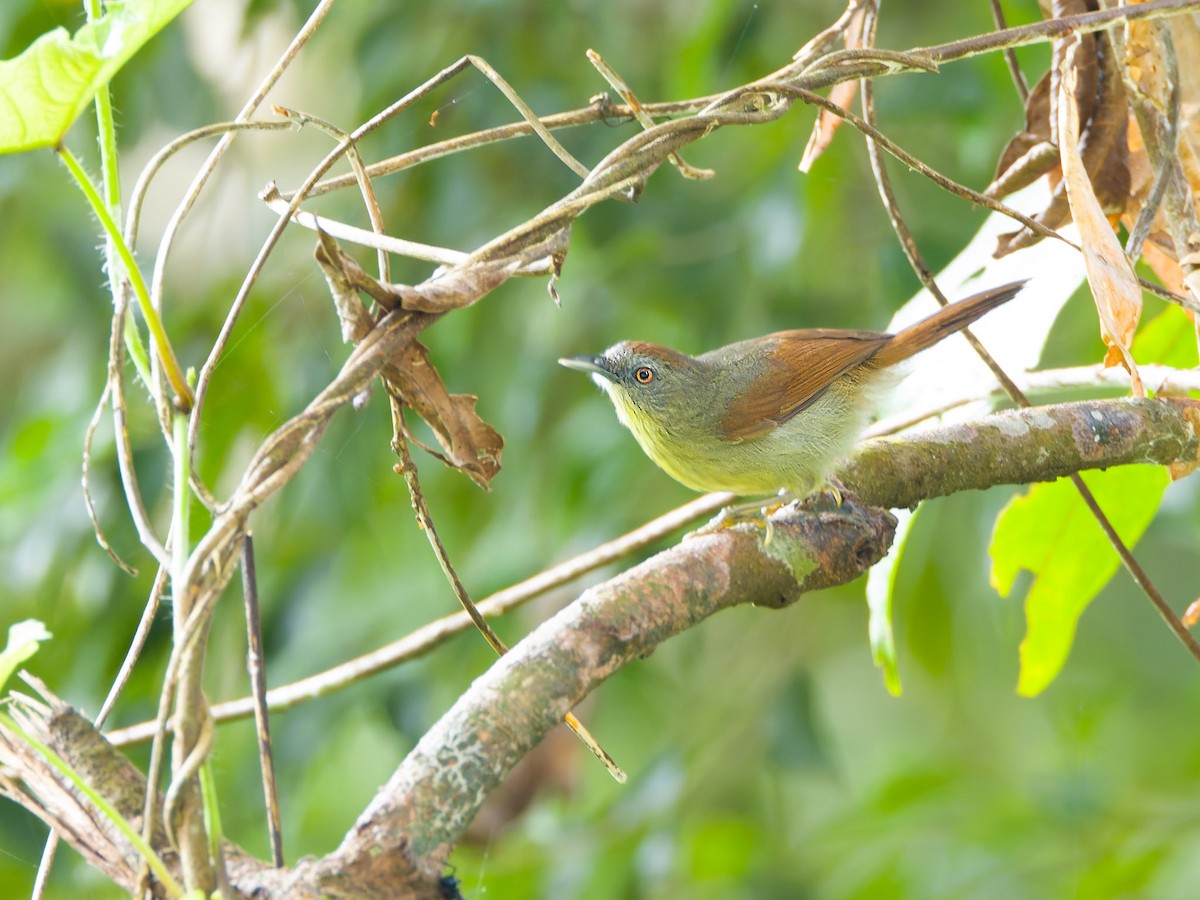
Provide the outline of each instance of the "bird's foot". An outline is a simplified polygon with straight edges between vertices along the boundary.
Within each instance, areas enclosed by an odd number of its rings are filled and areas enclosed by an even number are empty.
[[[847,497],[853,498],[853,494],[835,477],[829,476],[814,490],[803,499],[802,505],[814,511],[819,511],[830,508],[839,509],[846,503]]]
[[[764,543],[770,543],[774,531],[771,521],[771,516],[790,503],[798,502],[794,496],[786,492],[781,492],[778,496],[768,501],[756,500],[734,504],[724,508],[711,521],[689,533],[684,538],[698,537],[715,533],[742,524],[749,524],[764,529]]]

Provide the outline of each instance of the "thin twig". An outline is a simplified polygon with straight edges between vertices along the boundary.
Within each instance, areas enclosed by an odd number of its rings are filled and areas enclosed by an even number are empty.
[[[367,165],[367,174],[373,178],[396,173],[421,164],[476,148],[535,134],[532,125],[525,121],[518,121],[439,141]],[[607,100],[607,94],[602,96],[589,106],[542,117],[539,122],[549,130],[578,127],[599,122],[611,122],[616,119],[633,119],[632,110],[626,105],[613,104]],[[683,101],[642,104],[648,114],[662,116],[694,113],[716,99],[717,94]],[[311,198],[353,186],[356,180],[351,172],[319,181],[307,194]],[[285,200],[290,200],[294,192],[281,193]]]
[[[475,606],[484,618],[494,618],[518,608],[550,591],[570,583],[587,574],[640,551],[682,528],[714,513],[734,498],[730,493],[718,493],[697,498],[615,539],[600,545],[483,599]],[[438,619],[397,640],[368,653],[292,683],[270,689],[267,693],[268,710],[277,712],[336,692],[374,675],[428,654],[453,637],[473,627],[472,619],[465,610]],[[105,738],[115,746],[124,747],[150,740],[158,730],[153,720],[106,733]],[[253,697],[248,697],[216,704],[211,709],[214,720],[219,723],[239,720],[253,715]]]
[[[954,181],[926,164],[902,148],[876,128],[852,112],[809,90],[796,88],[780,83],[776,89],[791,94],[808,103],[826,110],[842,118],[893,156],[941,188],[962,198],[1014,219],[1043,237],[1056,239],[1079,252],[1078,245],[1037,221],[1005,204]]]
[[[636,120],[646,129],[652,128],[655,123],[639,101],[629,84],[595,51],[590,49],[586,53],[586,57],[631,109]],[[679,152],[673,152],[669,158],[681,175],[692,180],[705,180],[713,177],[717,173],[710,169],[698,169],[685,162]]]
[[[1121,66],[1127,95],[1132,99],[1131,105],[1140,129],[1153,132],[1160,127],[1160,122],[1166,118],[1161,143],[1152,135],[1142,137],[1147,156],[1152,161],[1156,151],[1160,156],[1151,189],[1133,226],[1129,231],[1125,247],[1126,256],[1133,263],[1139,258],[1145,241],[1149,234],[1176,169],[1180,165],[1178,147],[1182,109],[1182,99],[1179,81],[1178,61],[1170,31],[1160,23],[1156,26],[1162,49],[1161,62],[1165,70],[1164,79],[1171,89],[1164,114],[1131,77],[1128,66]],[[1124,37],[1114,30],[1112,36],[1124,56]]]
[[[1012,48],[1005,48],[1003,54],[1009,69],[1016,91],[1023,107],[1027,103],[1029,95],[1029,87],[1018,61],[1015,52]],[[998,30],[1002,30],[1007,28],[1005,17],[999,0],[989,0],[994,22]]]
[[[115,307],[111,324],[107,370],[107,384],[111,391],[113,437],[120,477],[127,508],[137,531],[139,540],[160,566],[168,565],[167,551],[155,532],[141,494],[128,427],[128,413],[124,379],[125,343],[125,330],[132,325],[129,320],[130,296],[122,281],[117,286],[114,296]],[[147,380],[147,389],[151,387]]]
[[[827,110],[844,119],[858,130],[875,141],[890,154],[940,187],[963,198],[1014,219],[1042,237],[1056,239],[1078,252],[1082,252],[1079,245],[1041,223],[1005,204],[958,183],[933,169],[889,139],[885,135],[852,112],[815,93],[778,84],[774,89],[794,95],[805,102]],[[1139,276],[1139,285],[1167,301],[1196,313],[1200,313],[1200,303],[1192,298],[1178,294]]]
[[[873,136],[864,134],[866,147],[883,206],[903,251],[917,277],[941,307],[947,306],[949,301],[936,282],[917,245],[916,241],[899,208],[886,167],[886,162],[879,144]],[[1029,405],[1014,382],[968,327],[960,331],[972,348],[1014,400],[1024,405]],[[860,81],[864,124],[879,134],[875,124],[873,84],[870,78]],[[872,3],[867,7],[863,33],[864,44],[868,47],[873,46],[878,19],[878,3]]]
[[[1073,473],[1069,477],[1117,552],[1123,564],[1134,580],[1150,600],[1164,622],[1196,660],[1200,662],[1200,644],[1183,623],[1155,586],[1146,572],[1117,533],[1107,516],[1100,507],[1093,494],[1078,473]]]
[[[46,839],[30,896],[30,900],[42,900],[47,889],[49,877],[61,838],[58,831],[52,828]]]
[[[95,720],[96,727],[101,728],[113,709],[136,664],[147,641],[161,602],[163,592],[166,587],[169,569],[165,566],[159,566],[148,598],[126,655]]]
[[[151,303],[156,310],[161,308],[165,277],[165,269],[179,227],[194,205],[209,178],[237,135],[237,131],[229,130],[224,133],[203,164],[165,227],[160,241],[151,282]],[[235,122],[245,122],[259,106],[295,57],[316,31],[333,4],[333,0],[320,0],[313,12],[235,118]],[[165,425],[167,416],[160,413]]]
[[[861,11],[864,5],[864,0],[849,0],[844,10],[836,21],[811,39],[793,55],[793,62],[803,68],[806,67],[819,57],[825,54],[828,49],[838,42],[845,42],[845,33],[855,15]]]
[[[340,240],[346,241],[387,254],[393,254],[431,262],[446,266],[460,265],[470,258],[470,253],[413,241],[362,229],[344,222],[301,210],[291,212],[291,221],[302,227],[315,232],[322,232]],[[282,216],[287,215],[290,207],[288,202],[273,183],[269,183],[258,196],[269,209]],[[540,262],[514,271],[513,275],[544,276],[551,272],[548,263]]]
[[[426,536],[457,599],[475,626],[499,657],[505,655],[509,650],[471,600],[452,563],[438,534],[420,486],[416,467],[408,447],[407,427],[404,419],[402,399],[389,394],[393,423],[392,449],[401,460],[395,471],[404,478],[410,494],[411,503],[421,529]],[[619,783],[626,783],[627,775],[577,718],[568,710],[564,720],[567,725]]]
[[[252,536],[248,531],[244,539],[241,565],[247,630],[247,657],[252,697],[254,701],[254,715],[267,818],[268,831],[273,863],[277,869],[284,866],[280,811],[274,766],[266,697],[265,661],[263,655],[260,610]]]
[[[121,558],[108,540],[100,523],[91,490],[90,475],[94,438],[108,401],[111,391],[111,384],[107,380],[85,432],[82,463],[82,491],[86,512],[98,544],[120,569],[132,577],[136,577],[138,570]]]
[[[312,115],[276,105],[274,111],[301,126],[308,124],[314,125],[347,146],[346,155],[359,188],[374,235],[381,237],[384,233],[384,226],[380,207],[368,174],[356,144],[349,134],[323,119]],[[390,261],[387,252],[382,249],[377,249],[377,258],[379,279],[385,282],[390,281]]]

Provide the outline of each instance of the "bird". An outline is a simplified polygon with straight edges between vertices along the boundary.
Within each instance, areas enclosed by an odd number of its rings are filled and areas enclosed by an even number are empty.
[[[894,334],[864,330],[808,329],[782,331],[726,345],[696,356],[644,341],[622,341],[595,356],[562,357],[558,363],[589,374],[614,404],[619,421],[629,429],[647,456],[671,477],[693,490],[755,496],[779,493],[800,499],[829,483],[832,470],[850,452],[864,430],[884,390],[902,374],[895,366],[965,327],[1018,294],[1027,282],[1019,281],[976,293]]]

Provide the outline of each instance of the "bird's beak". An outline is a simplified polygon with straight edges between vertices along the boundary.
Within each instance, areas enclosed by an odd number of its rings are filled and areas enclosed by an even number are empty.
[[[606,364],[604,357],[598,356],[578,356],[558,359],[558,363],[564,367],[588,373],[594,376],[600,376],[609,381],[614,381],[615,377]]]

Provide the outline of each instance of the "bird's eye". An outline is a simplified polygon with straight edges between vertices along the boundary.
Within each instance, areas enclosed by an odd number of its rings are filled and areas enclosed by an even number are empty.
[[[644,385],[650,383],[654,377],[653,371],[649,367],[643,366],[637,368],[634,373],[635,380],[640,384]]]

